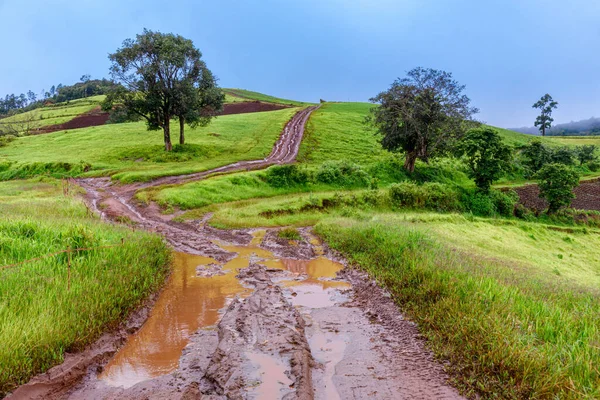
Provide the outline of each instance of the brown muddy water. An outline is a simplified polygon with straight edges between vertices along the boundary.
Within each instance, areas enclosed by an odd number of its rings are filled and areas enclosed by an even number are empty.
[[[149,318],[139,331],[132,335],[104,369],[99,378],[111,386],[128,388],[140,382],[171,373],[177,370],[182,352],[195,332],[201,329],[212,329],[219,321],[221,314],[236,296],[245,297],[251,293],[251,289],[244,287],[236,277],[240,269],[248,267],[250,261],[257,262],[271,268],[292,272],[282,276],[277,283],[287,289],[289,301],[295,306],[313,308],[329,307],[334,304],[334,293],[336,289],[350,288],[350,283],[332,280],[343,266],[324,257],[322,252],[317,251],[318,258],[310,260],[282,259],[259,247],[266,231],[256,231],[252,242],[247,246],[237,246],[215,241],[223,249],[238,254],[230,261],[221,265],[221,272],[211,276],[200,276],[197,271],[211,265],[220,265],[213,259],[179,252],[175,252],[172,273],[153,309]],[[263,382],[255,393],[261,396],[274,391],[276,385],[288,380],[283,373],[283,366],[271,365],[269,360],[263,360],[260,355],[247,354],[261,376]]]

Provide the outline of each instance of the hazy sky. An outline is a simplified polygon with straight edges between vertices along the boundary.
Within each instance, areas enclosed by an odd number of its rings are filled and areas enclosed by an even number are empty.
[[[177,33],[191,39],[203,53],[209,67],[220,79],[221,86],[245,88],[283,97],[311,101],[320,99],[366,101],[413,67],[420,66],[448,70],[460,82],[467,85],[467,93],[481,112],[479,118],[491,124],[504,127],[531,126],[536,116],[531,105],[547,91],[561,104],[555,114],[556,122],[566,122],[600,115],[600,0],[240,0],[0,0],[0,31],[2,54],[0,65],[0,95],[32,89],[37,93],[57,83],[70,84],[86,73],[95,78],[109,76],[107,54],[117,49],[125,38],[132,37],[144,28]]]

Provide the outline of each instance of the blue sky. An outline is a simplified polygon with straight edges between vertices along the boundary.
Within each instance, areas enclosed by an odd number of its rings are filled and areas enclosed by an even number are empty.
[[[504,127],[531,126],[536,116],[531,104],[548,91],[560,104],[554,116],[557,123],[600,115],[600,1],[590,0],[372,0],[173,0],[167,1],[145,0],[0,0],[0,33],[3,55],[0,65],[0,95],[47,89],[53,84],[71,84],[84,74],[100,77],[109,76],[107,54],[117,49],[125,38],[132,37],[144,28],[177,33],[192,39],[203,53],[209,67],[220,79],[221,86],[245,88],[283,97],[311,101],[320,99],[366,101],[413,67],[420,66],[448,70],[460,82],[467,85],[467,93],[481,112],[478,118],[491,124]]]

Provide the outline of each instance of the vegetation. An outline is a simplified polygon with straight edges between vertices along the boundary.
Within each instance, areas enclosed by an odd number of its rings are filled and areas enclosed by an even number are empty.
[[[465,133],[467,125],[478,110],[470,106],[470,99],[462,93],[465,87],[458,84],[449,73],[432,69],[416,68],[408,72],[407,77],[394,82],[390,88],[370,100],[380,106],[374,107],[369,122],[373,123],[381,137],[381,144],[387,151],[404,151],[406,159],[404,168],[412,174],[417,158],[426,162],[431,158],[444,153]]]
[[[501,138],[496,131],[488,127],[471,129],[465,136],[459,146],[459,152],[466,155],[467,161],[469,168],[469,176],[474,179],[476,186],[484,192],[489,192],[492,183],[500,178],[502,174],[507,168],[507,164],[511,157],[511,149],[503,143]]]
[[[165,153],[160,138],[148,134],[142,122],[100,126],[18,138],[0,149],[0,179],[24,178],[49,173],[50,166],[42,171],[31,165],[35,163],[54,164],[88,165],[85,171],[73,168],[60,176],[104,175],[123,182],[146,181],[160,176],[191,173],[217,167],[235,161],[264,158],[269,154],[283,127],[296,110],[286,109],[270,112],[221,116],[215,119],[210,126],[193,128],[187,132],[187,143],[184,147],[174,146],[173,152]],[[65,168],[61,167],[57,172],[62,173]],[[23,171],[17,174],[16,170]]]
[[[258,101],[270,103],[282,104],[296,106],[304,106],[311,105],[314,103],[301,102],[293,100],[284,99],[263,94],[263,93],[240,89],[224,89],[225,94],[237,98],[242,99],[245,101]]]
[[[532,107],[540,110],[540,115],[537,117],[534,125],[539,128],[539,130],[544,137],[546,133],[546,130],[551,128],[551,125],[554,120],[551,116],[553,109],[557,109],[558,103],[552,99],[552,97],[548,94],[544,94]]]
[[[561,207],[569,206],[574,197],[573,190],[579,183],[579,176],[573,169],[563,164],[554,163],[545,165],[536,175],[539,180],[540,196],[546,199],[549,203],[548,214],[556,213]]]
[[[392,297],[407,315],[416,322],[437,354],[450,361],[448,365],[458,386],[471,393],[475,392],[486,398],[596,398],[600,395],[598,382],[600,378],[595,367],[600,360],[596,345],[600,337],[598,329],[600,321],[595,306],[599,299],[596,276],[593,281],[587,281],[572,259],[555,258],[550,265],[544,262],[556,253],[556,245],[581,258],[580,250],[591,262],[586,269],[594,265],[596,235],[570,235],[548,230],[537,240],[537,231],[524,231],[520,228],[484,222],[477,223],[459,218],[421,217],[383,215],[363,222],[349,219],[325,221],[317,225],[316,230],[330,245],[371,274],[390,291]],[[543,258],[515,265],[508,258],[514,251],[520,255],[527,254],[521,242],[532,242]],[[461,239],[467,245],[456,248],[443,244],[445,236],[427,233],[438,228],[450,237]],[[500,246],[491,253],[476,250],[482,242],[487,248],[489,243]],[[561,277],[564,270],[576,276],[576,280]],[[555,272],[549,268],[560,263]]]
[[[279,238],[281,238],[289,240],[295,240],[297,241],[302,239],[302,237],[296,228],[288,227],[280,230],[279,230],[277,234]]]
[[[202,60],[200,51],[194,47],[193,42],[178,35],[149,31],[145,29],[143,33],[136,36],[136,40],[128,39],[123,42],[123,47],[109,57],[112,63],[111,72],[113,79],[122,85],[108,95],[103,108],[109,110],[116,105],[125,109],[128,114],[136,114],[145,119],[149,130],[163,129],[165,151],[172,151],[170,132],[171,119],[176,116],[180,122],[180,145],[184,144],[184,126],[186,121],[192,125],[207,125],[211,118],[221,110],[224,98],[217,86],[215,78]]]
[[[150,294],[161,285],[168,270],[169,250],[159,237],[140,231],[133,232],[128,229],[106,224],[92,217],[80,201],[73,195],[62,195],[60,181],[46,180],[38,182],[28,181],[5,182],[0,184],[0,214],[11,217],[0,220],[0,341],[3,345],[0,349],[0,396],[19,384],[24,383],[33,375],[61,362],[65,353],[79,350],[98,338],[106,329],[120,322]],[[70,271],[68,267],[68,255],[62,254],[10,267],[6,266],[68,249],[117,245],[111,248],[72,253]]]

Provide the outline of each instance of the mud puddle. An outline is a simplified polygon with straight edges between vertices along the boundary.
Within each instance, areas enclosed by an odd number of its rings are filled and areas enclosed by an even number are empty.
[[[103,382],[114,387],[129,388],[141,382],[153,379],[177,371],[182,353],[196,332],[203,329],[213,329],[233,300],[249,296],[254,289],[237,277],[240,271],[255,263],[265,266],[273,282],[280,286],[285,297],[291,305],[299,307],[316,308],[328,307],[347,300],[341,291],[352,287],[347,282],[336,280],[336,275],[344,266],[324,257],[321,250],[318,257],[310,260],[287,259],[278,257],[270,251],[260,247],[266,231],[260,230],[252,232],[253,240],[246,246],[234,245],[218,240],[212,241],[225,251],[237,254],[231,261],[223,263],[211,258],[178,252],[174,252],[174,263],[171,277],[156,303],[149,318],[139,331],[129,337],[126,343],[110,361],[98,377]],[[254,367],[247,394],[251,398],[280,398],[293,383],[285,373],[289,367],[282,360],[249,351],[245,356]]]

